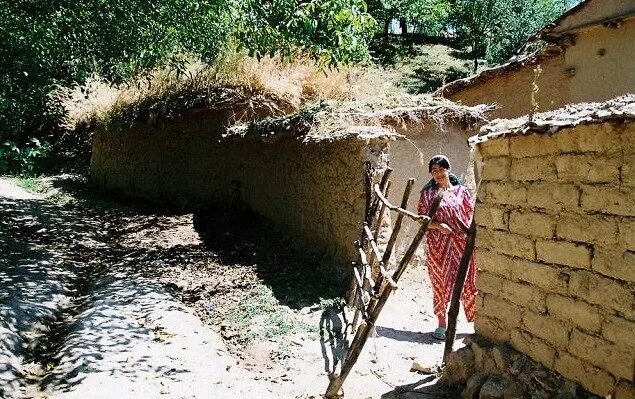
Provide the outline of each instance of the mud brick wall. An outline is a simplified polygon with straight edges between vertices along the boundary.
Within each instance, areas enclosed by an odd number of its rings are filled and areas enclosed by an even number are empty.
[[[475,327],[476,333],[494,341],[508,343],[519,351],[597,394],[617,398],[635,398],[634,378],[635,372],[635,121],[581,125],[561,130],[551,135],[534,134],[498,137],[477,145],[476,151],[483,178],[477,196],[476,218],[478,226],[477,247],[480,270],[477,283],[480,293]]]
[[[300,244],[333,260],[331,270],[342,279],[349,275],[345,262],[355,259],[353,241],[359,238],[365,208],[364,163],[369,160],[376,166],[382,166],[388,143],[386,139],[378,138],[363,139],[353,136],[337,140],[304,142],[299,138],[283,135],[270,137],[265,141],[258,137],[251,137],[222,140],[221,136],[230,114],[217,113],[157,124],[140,124],[123,133],[100,131],[95,134],[91,167],[92,182],[100,189],[155,202],[170,203],[189,208],[200,206],[231,207],[239,203],[265,218]]]

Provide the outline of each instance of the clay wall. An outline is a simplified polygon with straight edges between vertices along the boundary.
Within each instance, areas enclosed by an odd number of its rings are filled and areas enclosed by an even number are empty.
[[[91,171],[93,183],[102,190],[158,202],[166,202],[186,207],[202,205],[228,207],[240,204],[267,218],[275,226],[296,239],[300,244],[323,253],[333,261],[333,269],[340,278],[348,277],[344,262],[355,258],[352,242],[359,237],[365,204],[364,177],[364,163],[369,160],[377,167],[384,162],[387,140],[378,138],[364,139],[353,137],[338,140],[303,143],[301,139],[286,135],[272,136],[266,140],[256,137],[221,140],[221,134],[232,111],[219,111],[185,117],[181,119],[157,124],[139,124],[129,131],[122,133],[100,131],[95,134]]]
[[[623,94],[635,92],[635,75],[632,66],[635,62],[635,18],[624,20],[618,27],[605,27],[599,24],[576,33],[575,44],[567,47],[564,53],[543,61],[541,65],[542,72],[536,77],[534,70],[537,65],[528,65],[514,71],[504,72],[490,79],[474,84],[446,97],[466,105],[475,105],[485,103],[498,103],[500,108],[490,113],[492,118],[515,118],[529,113],[533,109],[532,100],[532,85],[535,78],[538,88],[535,97],[539,112],[556,109],[569,103],[586,102],[601,102]]]
[[[567,378],[578,382],[588,390],[602,396],[611,395],[615,398],[635,398],[635,123],[631,121],[590,124],[561,130],[551,135],[523,135],[498,137],[477,145],[478,164],[482,169],[482,182],[479,189],[475,214],[478,226],[477,247],[480,270],[476,283],[480,291],[475,329],[477,333],[493,341],[506,343]]]

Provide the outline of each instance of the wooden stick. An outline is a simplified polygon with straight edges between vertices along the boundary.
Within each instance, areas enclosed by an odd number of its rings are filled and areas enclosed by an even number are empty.
[[[380,253],[379,249],[376,243],[370,230],[365,224],[364,229],[368,238],[372,251],[376,259],[381,259],[382,257]],[[387,281],[391,285],[393,289],[399,288],[385,268],[383,262],[379,261],[379,269],[381,274]],[[378,280],[376,283],[379,288],[381,285],[381,280]]]
[[[456,279],[453,289],[448,315],[448,322],[447,326],[443,360],[445,362],[452,351],[456,330],[456,323],[459,310],[459,302],[472,255],[475,246],[476,230],[475,218],[473,216],[471,225],[468,230],[465,249],[460,262],[459,269],[457,272]]]
[[[390,259],[391,254],[402,224],[403,218],[403,213],[398,213],[392,233],[386,246],[382,260],[383,264],[387,264]],[[401,207],[405,209],[408,203],[410,194],[415,180],[412,178],[408,180],[402,198]],[[387,208],[389,206],[384,203],[384,204]]]
[[[357,247],[358,253],[360,258],[361,264],[365,273],[364,274],[364,279],[365,279],[364,283],[368,282],[369,287],[373,289],[374,289],[376,284],[372,278],[371,270],[370,266],[367,261],[365,252],[364,251],[362,247],[358,244]]]
[[[378,215],[375,221],[374,222],[375,229],[374,230],[374,240],[377,241],[380,229],[381,229],[384,214],[385,214],[386,207],[385,203],[382,202],[382,204]],[[390,181],[389,181],[386,186],[384,193],[387,199],[390,191]]]
[[[379,184],[380,188],[380,189],[383,193],[388,185],[389,177],[394,169],[388,167],[385,171]],[[377,198],[373,201],[373,203],[371,207],[371,216],[375,216],[374,215],[380,202]]]
[[[392,291],[391,285],[387,285],[370,313],[366,324],[361,326],[357,331],[342,366],[340,374],[332,377],[326,392],[325,397],[330,398],[336,397],[343,383],[359,356],[360,352],[368,338],[381,311]],[[432,217],[438,208],[442,197],[439,195],[435,199],[429,213],[429,216],[422,224],[392,277],[396,283],[403,273],[423,238]]]
[[[371,210],[372,206],[372,190],[373,182],[371,172],[371,165],[368,160],[365,164],[365,194],[366,198],[365,211],[365,216],[364,220],[367,222],[371,220],[373,215],[373,211]]]
[[[355,307],[357,291],[355,287],[355,281],[354,274],[350,279],[349,287],[347,291],[346,305],[351,308]],[[353,268],[357,268],[357,262],[351,262],[351,267]]]
[[[392,205],[383,195],[379,189],[378,185],[375,185],[375,193],[380,199],[389,209],[400,213],[405,215],[418,222],[423,223],[429,217],[425,215],[419,215],[409,211],[403,208]]]
[[[352,293],[352,298],[348,298],[351,300],[347,304],[350,308],[354,309],[354,315],[352,319],[351,326],[351,333],[354,333],[357,328],[357,324],[358,322],[361,309],[360,310],[359,302],[363,300],[363,290],[360,288],[363,286],[363,282],[361,285],[356,279],[359,274],[357,268],[358,263],[354,262],[352,263],[353,271],[353,278],[351,279],[353,286],[350,288]]]
[[[383,219],[385,213],[386,207],[385,203],[381,202],[381,206],[380,210],[376,218],[374,218],[373,223],[370,225],[375,227],[375,233],[369,237],[376,241],[380,230]],[[389,192],[390,186],[390,181],[388,181],[386,185],[384,192],[383,190],[385,196],[387,196]],[[375,260],[374,254],[372,251],[369,262],[372,266]],[[381,259],[380,257],[376,259]]]

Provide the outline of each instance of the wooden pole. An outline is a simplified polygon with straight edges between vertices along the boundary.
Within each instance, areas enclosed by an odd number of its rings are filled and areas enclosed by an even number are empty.
[[[382,263],[387,264],[390,259],[395,242],[400,230],[402,223],[403,217],[404,217],[402,213],[398,213],[392,233],[386,246],[384,254],[382,258]],[[408,181],[402,197],[401,208],[406,209],[411,191],[414,184],[414,178],[408,179]],[[387,199],[386,198],[386,202],[382,201],[390,210]]]
[[[370,162],[365,162],[365,191],[366,199],[364,219],[366,223],[370,220],[372,224],[377,205],[372,202],[372,193],[373,185],[371,173],[371,167]],[[357,291],[355,287],[355,283],[352,277],[347,292],[347,296],[346,303],[348,307],[352,308],[356,306]],[[392,168],[387,168],[382,177],[380,184],[382,190],[386,189],[389,184],[389,177],[392,171]],[[363,245],[365,235],[363,231],[360,238]],[[355,316],[354,320],[356,320]]]
[[[473,216],[471,225],[467,230],[466,245],[459,265],[453,290],[448,315],[448,323],[446,333],[443,361],[445,362],[453,349],[453,344],[456,332],[456,323],[459,310],[459,302],[475,244],[476,232],[475,218]]]
[[[357,360],[362,349],[370,334],[381,311],[392,291],[392,285],[386,285],[379,298],[375,304],[369,312],[369,317],[365,324],[360,325],[354,338],[344,361],[339,375],[335,374],[332,376],[325,395],[326,399],[336,397],[346,378]],[[422,224],[392,277],[393,281],[397,283],[413,256],[420,243],[423,238],[429,224],[441,201],[442,196],[438,195],[435,199],[427,218],[422,219]]]
[[[391,285],[393,289],[397,289],[397,285],[392,279],[385,267],[382,261],[380,260],[378,264],[380,275],[376,282],[377,288],[381,288],[382,280],[385,278],[390,285]],[[382,259],[379,249],[374,239],[371,231],[367,225],[365,225],[364,230],[372,250],[372,254],[375,254],[373,259]]]
[[[370,208],[372,208],[372,196],[373,180],[371,172],[371,164],[368,160],[365,164],[365,186],[364,184],[366,201],[365,208],[365,215],[364,220],[367,222],[371,220],[373,215],[372,214],[374,211]]]
[[[380,229],[381,229],[382,224],[384,215],[386,210],[386,206],[385,203],[382,203],[379,213],[377,217],[374,222],[374,240],[377,241]],[[385,197],[387,198],[389,194],[390,190],[390,181],[389,181],[386,186],[385,191],[384,189]]]
[[[381,206],[378,213],[377,212],[377,217],[372,220],[370,224],[364,224],[364,226],[375,226],[375,232],[372,236],[367,236],[368,239],[372,239],[376,242],[386,209],[386,204],[383,202],[381,202]],[[373,266],[375,260],[381,260],[381,258],[376,258],[374,253],[371,252],[369,260],[369,265]],[[384,196],[388,195],[390,187],[390,180],[386,184],[384,191],[383,189]]]
[[[379,184],[379,187],[381,192],[385,192],[386,189],[389,183],[389,178],[393,170],[393,169],[388,167],[385,171]],[[379,199],[375,199],[372,204],[371,209],[371,213],[373,216],[379,205]],[[370,222],[369,225],[373,225]]]

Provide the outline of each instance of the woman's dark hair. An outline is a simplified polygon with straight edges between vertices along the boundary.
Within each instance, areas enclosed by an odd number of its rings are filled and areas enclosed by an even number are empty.
[[[429,172],[431,172],[432,166],[436,164],[446,169],[450,169],[450,164],[449,160],[446,156],[442,155],[436,155],[430,159],[429,164]]]

